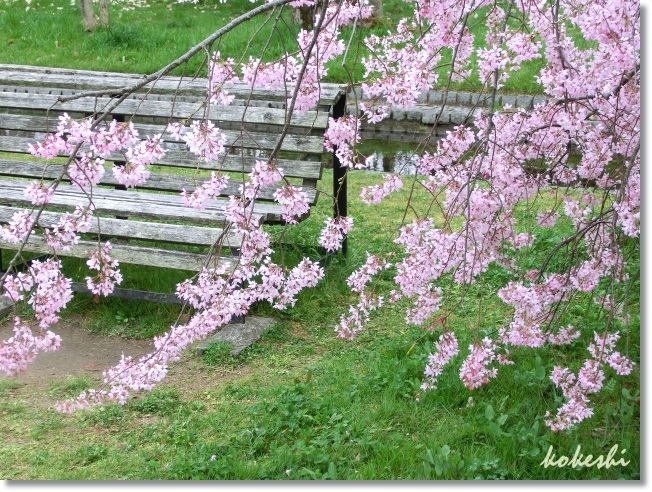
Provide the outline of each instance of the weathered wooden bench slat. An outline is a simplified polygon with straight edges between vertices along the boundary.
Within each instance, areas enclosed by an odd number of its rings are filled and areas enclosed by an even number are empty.
[[[237,248],[241,243],[241,238],[230,232],[225,233],[222,228],[171,224],[159,222],[150,222],[134,220],[127,220],[102,217],[99,225],[96,219],[91,219],[88,234],[100,234],[106,237],[114,237],[122,239],[130,239],[196,246],[203,246],[207,247],[215,245],[219,241],[220,247]],[[63,214],[49,211],[42,211],[39,216],[39,226],[44,227],[52,227],[58,223]],[[0,206],[0,223],[9,222],[16,212],[30,210],[16,207]]]
[[[5,84],[10,82],[16,85],[24,85],[36,88],[49,85],[57,87],[79,90],[92,90],[117,89],[144,79],[143,75],[111,72],[101,72],[56,68],[9,65],[0,64],[0,79]],[[142,89],[143,92],[189,95],[201,97],[205,95],[208,84],[207,78],[200,78],[169,76],[164,76]],[[228,92],[233,94],[240,98],[249,98],[273,101],[283,101],[292,94],[290,87],[286,92],[282,86],[274,89],[252,89],[244,83],[237,83],[227,88]],[[335,103],[342,93],[342,87],[337,84],[321,84],[319,105],[331,105]]]
[[[278,134],[273,134],[258,132],[248,132],[227,129],[222,131],[225,137],[225,147],[233,147],[237,150],[241,149],[272,150],[277,146]],[[36,116],[7,114],[1,116],[3,120],[0,128],[8,130],[49,133],[56,133],[58,120],[55,116],[49,118]],[[309,154],[320,154],[324,153],[323,136],[287,134],[279,150],[289,152],[299,152]],[[165,126],[145,123],[133,123],[140,136],[147,135],[151,136],[161,134],[164,142],[175,144],[181,148],[185,146],[185,142],[175,140],[170,134],[165,132]]]
[[[119,243],[112,243],[111,257],[122,263],[136,264],[155,267],[176,269],[181,270],[200,271],[205,263],[209,266],[216,266],[218,260],[220,265],[226,265],[228,269],[232,269],[237,263],[236,257],[219,257],[207,262],[206,254],[175,250],[168,250],[138,245]],[[98,247],[97,241],[89,241],[81,240],[69,250],[65,252],[65,256],[81,258],[88,258],[91,252]],[[45,254],[52,254],[53,250],[46,242],[43,236],[30,236],[23,250],[30,252]],[[0,248],[7,249],[15,248],[14,244],[0,241]]]
[[[169,150],[164,157],[156,162],[157,165],[184,168],[212,171],[239,172],[249,173],[257,160],[265,159],[264,157],[248,156],[229,154],[220,157],[219,161],[214,163],[200,162],[186,151],[180,150]],[[275,161],[277,166],[283,170],[286,177],[319,180],[322,174],[322,164],[317,161],[305,161],[279,158]],[[37,140],[36,138],[5,136],[0,134],[0,152],[26,153],[29,144],[34,144]],[[123,160],[121,156],[114,155],[106,160],[110,161]]]
[[[109,168],[111,162],[122,162],[126,158],[119,153],[107,159],[107,170],[100,184],[90,191],[95,210],[90,229],[70,251],[54,251],[45,240],[42,228],[51,228],[61,220],[63,214],[88,201],[87,193],[70,184],[64,168],[65,158],[48,162],[29,155],[29,146],[43,140],[48,132],[56,132],[60,115],[65,112],[75,119],[100,114],[119,101],[112,95],[143,80],[143,75],[0,64],[0,152],[6,153],[0,157],[0,224],[9,223],[17,210],[37,212],[24,192],[28,183],[35,180],[62,180],[45,210],[38,211],[38,225],[23,250],[48,255],[86,257],[98,244],[98,240],[110,240],[113,246],[111,256],[121,262],[193,271],[219,264],[234,268],[243,239],[225,228],[227,198],[212,199],[202,211],[184,206],[178,194],[183,189],[192,192],[205,180],[209,171],[228,172],[232,180],[221,196],[238,195],[240,184],[258,160],[267,160],[271,151],[280,148],[273,163],[304,190],[312,207],[320,196],[315,187],[323,172],[324,136],[331,116],[340,116],[345,103],[343,86],[322,83],[315,110],[291,115],[287,124],[288,131],[279,147],[278,141],[288,119],[285,108],[293,90],[285,87],[252,90],[244,84],[236,84],[226,89],[237,98],[231,106],[209,104],[206,78],[164,76],[136,90],[112,109],[108,117],[132,122],[141,137],[161,134],[166,155],[150,167],[150,177],[141,188],[124,190]],[[227,152],[214,162],[204,162],[188,151],[186,144],[164,131],[169,121],[189,122],[208,119],[225,134]],[[253,205],[252,220],[262,223],[284,223],[281,206],[271,200],[281,183],[263,189]],[[169,298],[174,296],[119,289],[116,295],[151,300]],[[94,95],[61,102],[74,93],[92,91]],[[0,241],[0,249],[16,250],[16,245]],[[213,255],[206,261],[209,250]]]
[[[286,110],[270,108],[207,105],[203,102],[195,103],[125,99],[111,114],[130,116],[136,114],[142,117],[154,117],[180,119],[194,118],[199,119],[207,118],[215,122],[219,128],[219,123],[284,125],[286,118]],[[58,102],[58,96],[42,94],[9,94],[0,92],[0,106],[9,109],[31,109],[45,111],[49,111],[54,115],[64,112],[102,113],[115,100],[110,98],[89,98],[62,102]],[[328,113],[311,111],[303,113],[294,113],[290,119],[291,126],[313,129],[326,129]]]
[[[98,213],[120,216],[210,224],[220,226],[225,222],[224,212],[227,200],[212,200],[204,210],[198,210],[183,206],[178,196],[125,190],[94,188],[92,196],[93,203]],[[25,182],[21,180],[10,180],[0,179],[0,204],[30,206],[31,202],[24,194]],[[83,202],[87,194],[71,186],[59,186],[49,205],[69,208],[72,211],[76,205]],[[281,206],[262,203],[254,203],[254,216],[259,217],[265,221],[277,222],[281,220]]]
[[[40,162],[31,162],[0,159],[0,175],[39,179],[58,179],[61,175],[62,165],[51,164]],[[138,187],[138,189],[157,190],[175,192],[182,189],[192,192],[207,178],[203,177],[195,178],[187,176],[178,176],[167,174],[160,174],[152,173],[144,185]],[[221,194],[225,196],[234,195],[241,195],[238,188],[241,183],[234,181],[230,182]],[[273,195],[276,187],[269,186],[261,189],[258,198],[262,200],[274,201]],[[107,170],[100,183],[102,185],[120,185],[111,172]],[[315,203],[317,196],[316,189],[306,188],[305,192],[311,205]],[[64,181],[69,183],[70,179],[65,177]]]

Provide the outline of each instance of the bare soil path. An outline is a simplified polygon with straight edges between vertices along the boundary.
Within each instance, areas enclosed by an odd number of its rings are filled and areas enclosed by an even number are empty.
[[[62,337],[62,346],[59,351],[51,353],[40,353],[29,366],[26,372],[14,377],[17,381],[33,383],[39,381],[86,375],[94,379],[99,379],[103,371],[119,361],[122,353],[135,357],[146,354],[153,349],[152,340],[129,340],[118,337],[106,337],[93,334],[83,328],[79,320],[68,318],[54,326],[51,330]],[[0,324],[0,340],[5,340],[12,336],[13,323],[9,320]]]
[[[59,401],[50,391],[54,383],[64,382],[75,377],[86,377],[99,384],[94,388],[99,388],[103,372],[119,362],[122,354],[136,358],[151,352],[154,348],[152,339],[127,339],[116,336],[110,337],[93,333],[84,328],[83,319],[67,316],[51,329],[62,338],[62,345],[59,351],[51,353],[39,353],[24,373],[8,378],[21,384],[19,388],[12,389],[11,395],[39,408],[49,407]],[[170,365],[168,374],[162,384],[169,388],[174,388],[183,397],[193,398],[199,393],[213,386],[226,383],[251,374],[253,369],[245,366],[231,367],[207,367],[195,354],[193,349],[188,349],[182,359]],[[13,334],[13,322],[6,318],[0,322],[0,341],[10,338]],[[143,394],[134,394],[132,398],[142,398]]]

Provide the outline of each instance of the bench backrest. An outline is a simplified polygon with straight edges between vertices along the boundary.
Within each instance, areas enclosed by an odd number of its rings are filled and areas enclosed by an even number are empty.
[[[177,192],[182,189],[193,190],[212,171],[238,173],[231,176],[231,184],[223,191],[224,195],[238,195],[243,173],[249,173],[256,160],[264,160],[275,147],[287,117],[285,106],[288,95],[286,91],[251,90],[239,84],[227,89],[237,97],[232,106],[218,106],[207,103],[207,79],[164,77],[133,94],[111,112],[111,116],[124,121],[132,121],[140,135],[154,135],[162,133],[166,156],[157,162],[151,177],[142,189]],[[0,65],[0,152],[27,153],[29,144],[42,139],[47,133],[56,131],[59,115],[66,111],[72,118],[101,113],[115,99],[99,96],[60,102],[58,96],[93,90],[104,91],[123,87],[143,78],[139,75],[7,65]],[[284,139],[275,163],[307,193],[311,204],[317,201],[316,183],[321,178],[323,167],[323,134],[327,127],[329,114],[333,105],[344,93],[340,86],[331,84],[322,86],[318,107],[313,111],[292,115],[288,134]],[[209,118],[226,135],[228,151],[216,162],[200,162],[186,150],[184,143],[163,132],[168,122],[181,121],[187,124],[194,119],[199,120]],[[0,176],[54,179],[60,171],[42,162],[20,163],[0,156]],[[274,188],[261,190],[260,200],[273,201]],[[101,184],[118,185],[111,173],[106,173]],[[274,214],[269,214],[267,220],[281,219]]]

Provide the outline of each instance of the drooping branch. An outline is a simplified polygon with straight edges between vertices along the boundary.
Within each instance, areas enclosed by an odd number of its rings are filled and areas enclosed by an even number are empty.
[[[276,0],[264,4],[251,10],[231,21],[191,48],[185,53],[156,72],[145,76],[139,81],[121,88],[102,90],[84,91],[71,95],[62,95],[57,99],[61,102],[65,102],[85,97],[100,97],[105,96],[114,97],[132,93],[152,82],[157,80],[188,61],[198,53],[206,50],[217,40],[241,24],[250,20],[260,14],[289,3],[295,0]]]

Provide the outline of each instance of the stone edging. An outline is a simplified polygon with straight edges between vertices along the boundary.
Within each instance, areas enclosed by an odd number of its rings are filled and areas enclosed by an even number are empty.
[[[363,122],[362,127],[363,138],[386,139],[405,141],[417,141],[423,138],[423,133],[430,133],[437,117],[441,113],[438,123],[442,128],[437,130],[437,136],[444,135],[452,126],[467,123],[475,112],[488,107],[490,99],[489,95],[459,91],[449,91],[446,95],[446,103],[442,111],[445,92],[433,90],[422,93],[417,99],[417,104],[409,109],[392,108],[389,118],[375,125],[368,125]],[[542,95],[526,95],[498,94],[496,100],[496,104],[501,107],[507,105],[516,108],[532,109],[535,105],[545,102],[550,98]],[[363,102],[368,99],[361,97],[363,91],[359,88],[355,88],[347,94],[347,114],[356,114],[356,101]]]

